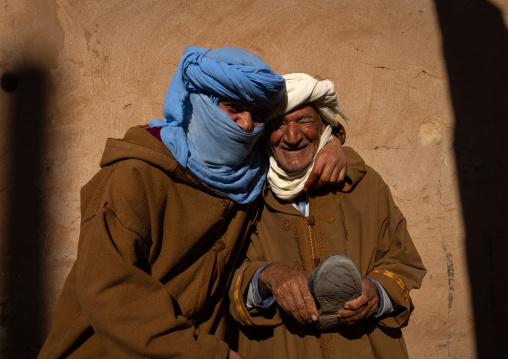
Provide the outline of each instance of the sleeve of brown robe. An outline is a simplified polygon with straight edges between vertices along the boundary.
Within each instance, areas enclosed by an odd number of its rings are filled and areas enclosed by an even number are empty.
[[[379,176],[380,183],[379,200],[380,212],[385,213],[385,219],[380,228],[377,251],[375,256],[375,260],[368,276],[381,284],[397,308],[394,313],[381,319],[380,324],[394,328],[403,326],[408,320],[413,308],[409,294],[410,290],[419,288],[426,271],[421,259],[408,232],[405,218],[394,202],[389,188]]]
[[[239,268],[235,271],[229,292],[230,306],[230,313],[235,320],[242,325],[251,326],[272,326],[280,324],[282,321],[279,315],[279,310],[276,305],[272,305],[270,308],[264,309],[251,308],[249,311],[246,306],[246,296],[251,280],[258,268],[268,263],[264,259],[262,247],[256,234],[253,233],[250,240],[245,260]]]

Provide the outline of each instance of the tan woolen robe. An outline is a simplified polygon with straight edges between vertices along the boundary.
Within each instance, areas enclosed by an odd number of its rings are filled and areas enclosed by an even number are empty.
[[[247,219],[252,206],[236,204],[228,198],[209,189],[175,160],[166,146],[141,127],[130,128],[122,140],[109,139],[101,163],[102,168],[81,191],[82,217],[77,259],[65,283],[57,308],[52,329],[38,357],[47,358],[227,358],[229,346],[221,340],[224,334],[223,301],[248,224]],[[219,267],[215,281],[211,280],[215,261]]]
[[[348,163],[347,174],[350,186],[342,192],[328,188],[311,193],[309,218],[304,217],[291,203],[278,200],[268,188],[264,189],[265,204],[243,264],[235,273],[230,291],[230,310],[235,320],[240,324],[239,351],[246,359],[347,358],[407,358],[407,352],[400,329],[408,320],[413,307],[408,291],[419,287],[426,271],[406,228],[406,220],[394,202],[388,187],[374,170],[366,165],[359,155],[350,148],[344,147]],[[274,305],[266,310],[247,310],[245,306],[246,292],[254,272],[262,265],[268,262],[279,262],[301,270],[308,276],[328,254],[343,253],[353,260],[363,277],[373,278],[382,285],[398,309],[395,313],[379,320],[371,318],[355,325],[342,325],[326,333],[318,333],[312,325],[301,325]]]

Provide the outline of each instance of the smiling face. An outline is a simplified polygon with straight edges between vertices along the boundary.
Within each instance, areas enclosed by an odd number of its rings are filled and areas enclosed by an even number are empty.
[[[248,103],[232,100],[228,100],[224,99],[219,101],[218,107],[228,114],[235,122],[236,124],[246,132],[252,132],[254,128],[258,126],[263,123],[265,119],[267,114],[267,110],[261,107],[252,105]]]
[[[321,135],[324,128],[323,124],[319,115],[312,105],[308,104],[304,104],[293,111],[281,117],[274,119],[269,123],[267,132],[268,136],[269,145],[275,159],[280,167],[290,174],[298,173],[310,165],[318,149]]]

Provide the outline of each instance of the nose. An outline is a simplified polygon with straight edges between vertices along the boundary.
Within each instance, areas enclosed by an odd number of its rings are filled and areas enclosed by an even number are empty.
[[[291,121],[287,125],[287,127],[283,138],[286,143],[292,145],[297,145],[302,139],[302,135],[299,124]]]
[[[247,111],[243,111],[235,114],[233,118],[236,124],[246,132],[252,132],[254,128],[258,125],[254,123],[251,112]]]

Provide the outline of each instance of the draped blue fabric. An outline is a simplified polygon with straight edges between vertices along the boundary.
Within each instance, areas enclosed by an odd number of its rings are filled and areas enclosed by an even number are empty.
[[[223,111],[217,106],[220,98],[231,99],[269,108],[273,107],[281,98],[285,89],[284,79],[273,71],[261,58],[245,50],[232,47],[224,47],[212,50],[188,45],[174,74],[165,98],[163,113],[165,119],[155,119],[148,124],[152,127],[161,127],[161,138],[177,160],[210,187],[239,203],[250,203],[257,197],[261,190],[266,175],[267,161],[264,151],[256,143],[265,128],[263,124],[257,127],[250,133],[244,131]]]

